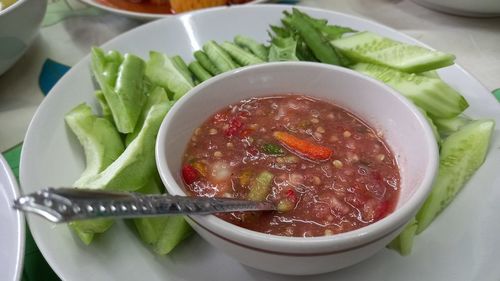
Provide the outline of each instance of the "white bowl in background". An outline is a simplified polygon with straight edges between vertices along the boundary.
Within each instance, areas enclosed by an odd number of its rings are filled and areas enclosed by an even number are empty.
[[[430,9],[442,12],[459,15],[465,16],[480,17],[491,17],[500,16],[500,0],[413,0],[414,2]]]
[[[324,64],[299,62],[283,62],[258,65],[240,69],[214,77],[195,87],[173,106],[159,130],[156,147],[156,161],[160,175],[169,193],[175,195],[186,195],[180,174],[181,162],[188,142],[194,130],[210,116],[225,106],[247,98],[287,93],[302,94],[329,101],[349,110],[369,124],[373,128],[383,133],[384,138],[398,161],[401,178],[400,197],[394,212],[381,220],[360,229],[331,236],[315,237],[287,237],[265,234],[238,227],[212,215],[202,216],[190,216],[188,220],[192,227],[207,241],[242,263],[255,268],[276,273],[298,275],[317,274],[336,270],[359,262],[371,256],[386,246],[415,214],[429,193],[437,169],[438,159],[438,150],[432,131],[424,117],[408,100],[387,86],[377,81],[347,69]]]
[[[18,0],[14,4],[0,11],[0,75],[9,69],[24,53],[31,44],[33,40],[38,33],[41,22],[45,14],[47,4],[47,0]]]

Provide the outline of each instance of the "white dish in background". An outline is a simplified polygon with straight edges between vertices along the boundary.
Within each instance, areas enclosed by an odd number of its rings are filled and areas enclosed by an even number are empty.
[[[500,270],[497,257],[500,250],[500,224],[496,223],[500,212],[500,176],[498,172],[500,166],[499,131],[497,127],[486,161],[453,202],[424,233],[418,236],[411,257],[402,257],[393,251],[384,249],[373,257],[357,265],[329,274],[307,277],[313,281],[325,280],[348,281],[365,280],[464,280],[498,281]],[[197,236],[191,237],[166,257],[155,256],[152,251],[142,244],[131,227],[121,221],[87,248],[79,242],[65,225],[54,225],[40,218],[29,215],[28,220],[33,236],[41,252],[57,274],[64,280],[78,281],[97,280],[184,280],[188,281],[207,280],[266,280],[270,281],[299,280],[289,276],[276,275],[259,271],[243,266],[214,248]],[[65,127],[63,116],[72,108],[83,101],[98,106],[94,96],[94,87],[89,69],[89,56],[76,65],[57,83],[38,109],[28,130],[23,147],[20,170],[23,193],[33,192],[50,185],[55,186],[71,185],[84,169],[84,153],[76,139]],[[229,8],[212,9],[170,17],[143,25],[108,42],[103,48],[130,52],[146,58],[150,50],[162,51],[171,55],[178,54],[190,61],[193,52],[209,39],[230,40],[237,34],[248,35],[260,41],[267,40],[268,24],[278,24],[283,10],[293,7],[282,5],[246,5]],[[462,93],[471,104],[466,113],[474,118],[491,117],[500,125],[500,106],[488,90],[462,68],[457,65],[438,71],[442,78]],[[333,24],[345,25],[360,30],[369,30],[400,41],[424,45],[416,40],[388,27],[350,15],[303,7],[302,9],[313,16],[326,18]]]
[[[430,9],[442,12],[458,15],[476,17],[491,17],[500,16],[500,0],[413,0],[414,2]]]
[[[38,33],[40,25],[45,14],[47,4],[47,0],[19,0],[0,12],[0,76],[6,71],[21,57],[31,44]]]
[[[154,20],[166,17],[174,16],[174,14],[165,14],[149,13],[130,11],[106,5],[102,3],[97,0],[79,0],[82,2],[103,10],[114,13],[116,14],[142,20]],[[267,1],[266,0],[254,0],[242,5],[262,3]]]
[[[1,223],[0,232],[0,269],[2,280],[9,281],[16,281],[21,279],[24,256],[25,234],[25,223],[23,214],[15,210],[11,207],[14,199],[20,196],[17,182],[11,170],[3,156],[0,153],[0,219]]]

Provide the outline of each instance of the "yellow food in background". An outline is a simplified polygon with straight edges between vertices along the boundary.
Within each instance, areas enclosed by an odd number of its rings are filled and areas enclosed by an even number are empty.
[[[0,0],[0,11],[7,8],[8,7],[16,2],[18,0]]]
[[[225,5],[227,2],[227,0],[170,0],[171,9],[175,12],[178,13],[193,10],[210,7]]]

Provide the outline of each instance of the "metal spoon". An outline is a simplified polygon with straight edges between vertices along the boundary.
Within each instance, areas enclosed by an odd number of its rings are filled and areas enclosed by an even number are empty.
[[[259,202],[229,198],[191,197],[162,194],[148,195],[130,192],[117,192],[70,188],[47,188],[34,193],[22,196],[14,200],[13,208],[26,212],[35,213],[55,223],[63,223],[78,220],[101,218],[121,218],[144,217],[166,215],[195,215],[225,212],[246,211],[257,211],[276,210],[275,206],[268,202]]]

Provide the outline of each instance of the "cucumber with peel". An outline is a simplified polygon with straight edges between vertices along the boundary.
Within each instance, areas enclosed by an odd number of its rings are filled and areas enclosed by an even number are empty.
[[[358,32],[353,35],[331,41],[331,44],[339,50],[344,55],[356,62],[362,62],[383,65],[409,73],[417,73],[437,69],[454,64],[455,55],[432,50],[425,48],[396,41],[376,34],[371,32]]]
[[[443,81],[439,79],[422,76],[414,74],[410,74],[386,67],[373,64],[359,63],[350,67],[354,70],[372,77],[383,82],[398,91],[428,113],[431,118],[452,118],[459,115],[469,106],[467,100],[455,90]]]
[[[85,104],[80,104],[65,115],[65,121],[68,126],[77,137],[84,150],[86,162],[86,168],[79,178],[73,185],[76,187],[85,187],[90,179],[104,170],[121,155],[125,148],[120,135],[112,123],[107,119],[94,115],[90,107]],[[105,232],[114,222],[108,219],[96,219],[94,220],[88,220],[72,222],[70,225],[82,242],[87,245],[91,243],[95,234]]]
[[[459,129],[467,124],[473,120],[464,115],[459,115],[459,116],[452,118],[440,119],[442,118],[434,118],[434,123],[436,126],[438,130],[441,135],[447,136],[459,130]]]
[[[191,77],[188,76],[184,67],[185,66],[180,66],[178,60],[174,60],[166,55],[155,51],[150,51],[150,58],[146,64],[145,74],[149,81],[157,86],[160,86],[174,93],[173,100],[177,100],[194,87],[194,83]]]
[[[418,229],[418,224],[415,218],[411,218],[413,219],[408,223],[400,234],[394,239],[390,243],[387,247],[394,250],[398,251],[401,255],[405,256],[410,254],[413,246],[414,236],[415,238],[417,227]]]
[[[439,171],[433,186],[431,193],[417,214],[416,218],[418,222],[418,226],[417,233],[422,233],[429,225],[455,197],[464,185],[482,164],[487,153],[493,129],[495,124],[493,120],[478,120],[465,125],[456,132],[447,137],[442,143],[440,157]]]

